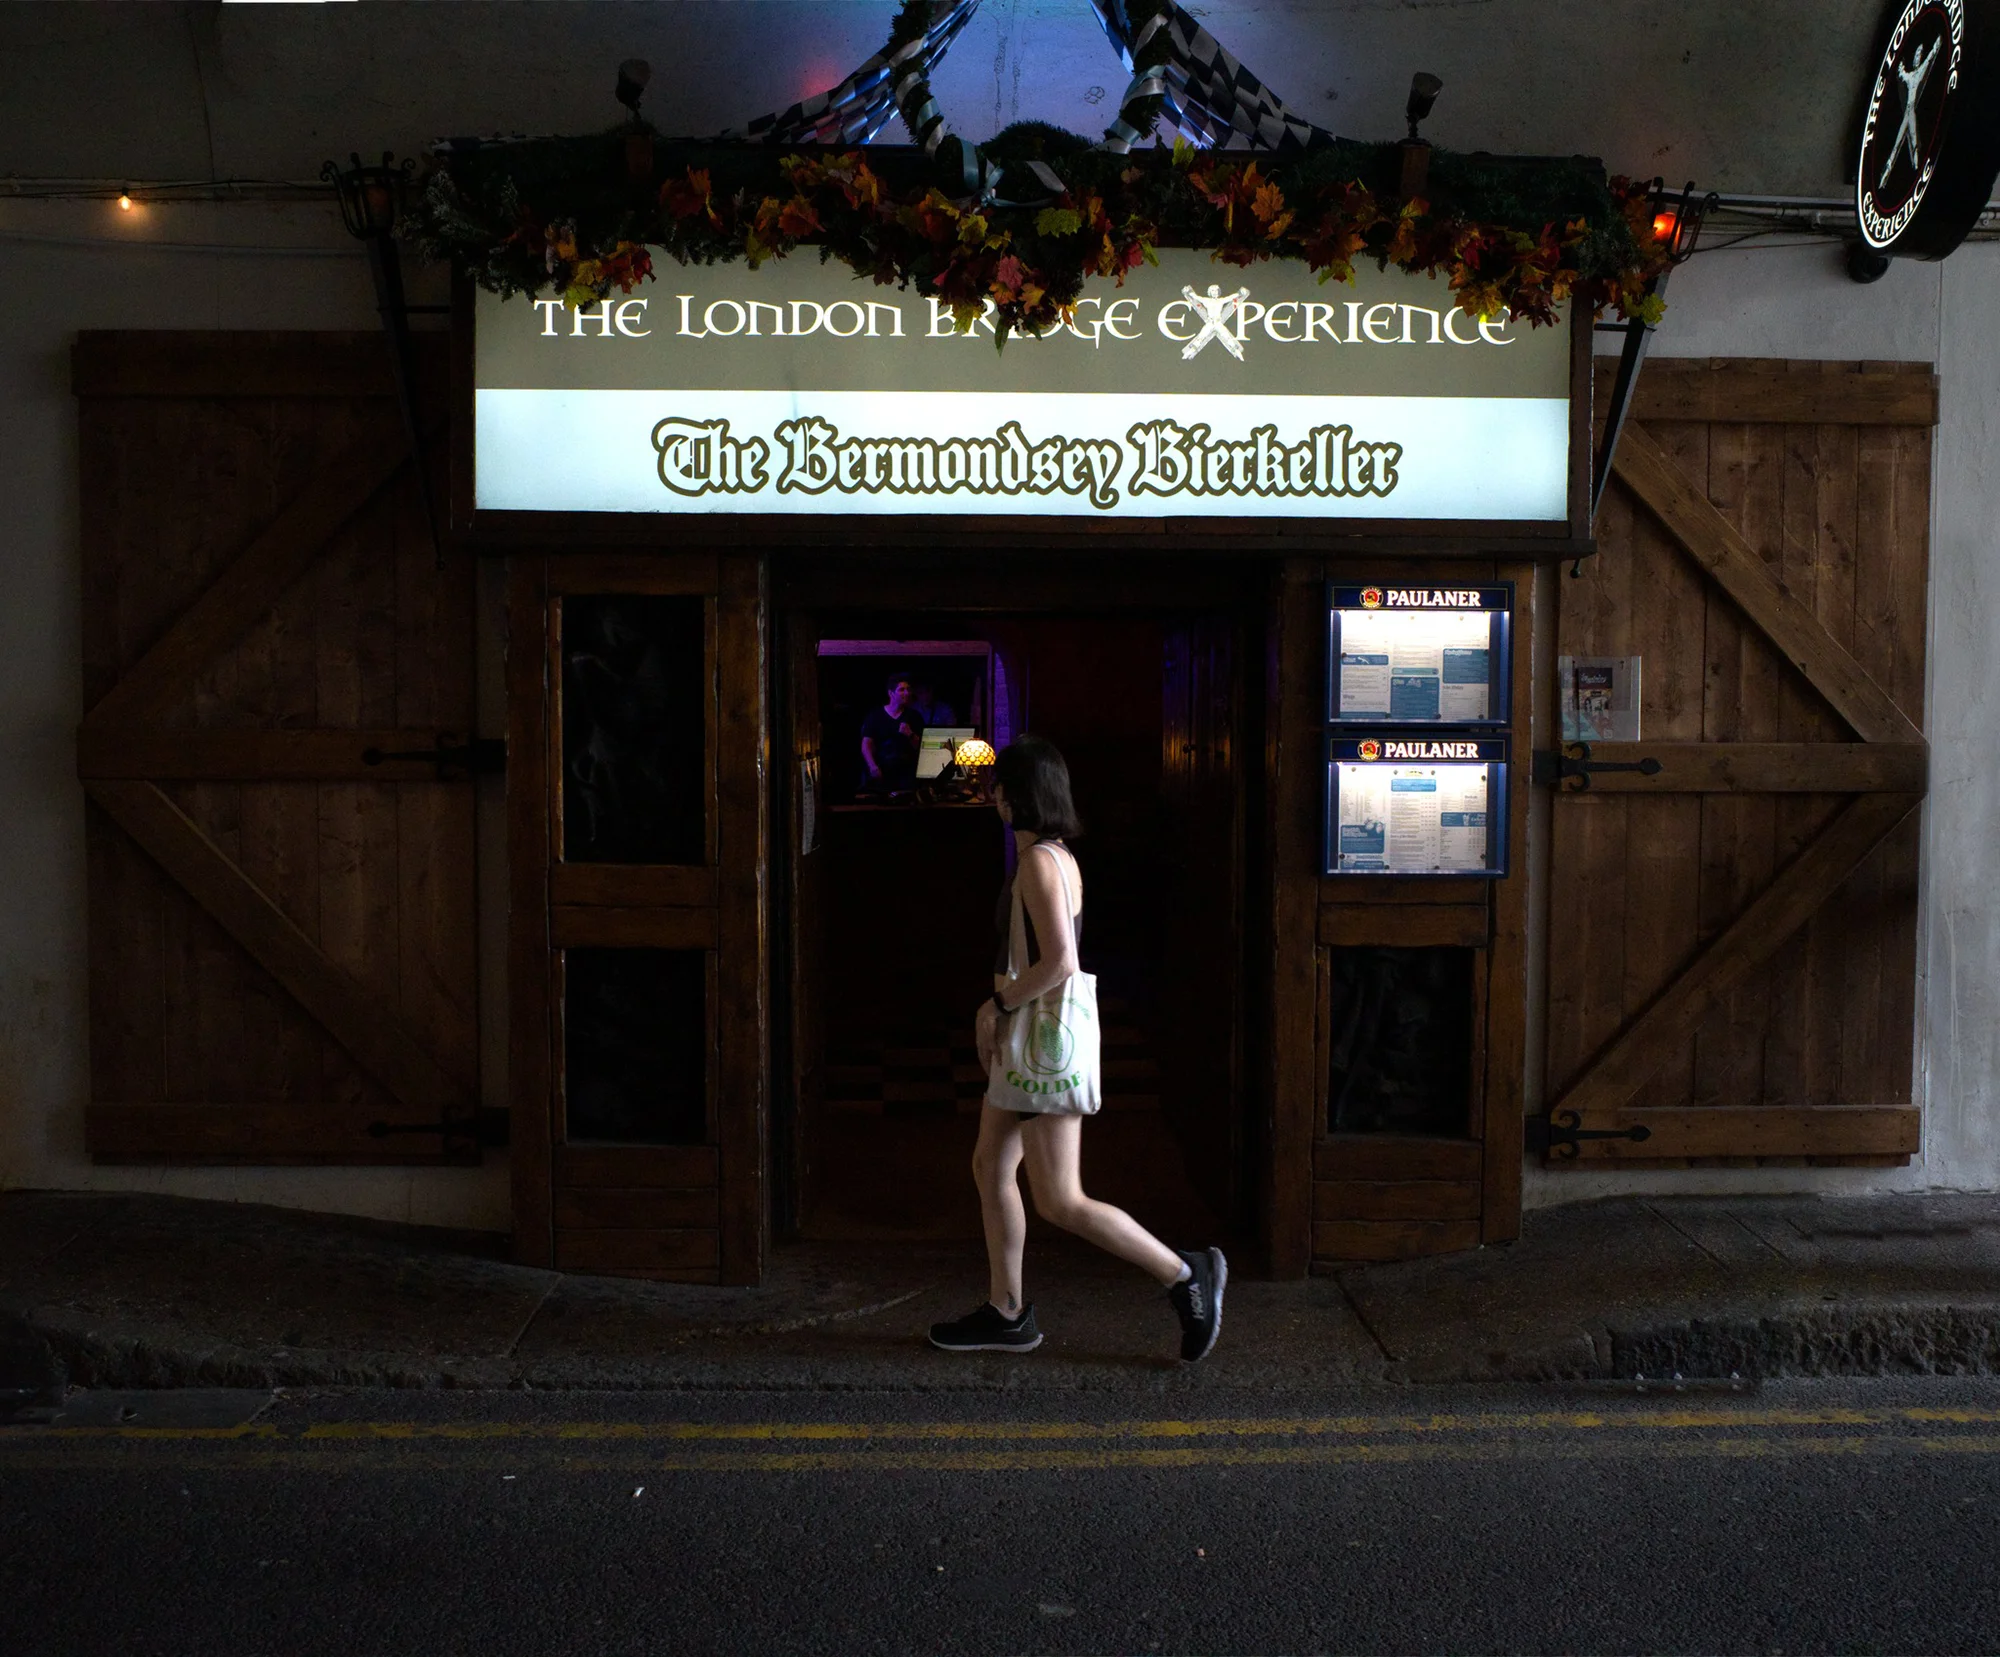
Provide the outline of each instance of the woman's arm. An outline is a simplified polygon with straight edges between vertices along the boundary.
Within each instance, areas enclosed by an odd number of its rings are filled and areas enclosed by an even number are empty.
[[[1022,971],[1017,980],[1002,993],[1010,1007],[1016,1007],[1058,986],[1079,969],[1072,918],[1055,861],[1063,855],[1053,850],[1043,853],[1033,848],[1021,858],[1016,882],[1042,954],[1038,962]]]
[[[1002,995],[1011,1011],[1018,1012],[1025,1003],[1059,985],[1079,969],[1072,917],[1054,861],[1059,852],[1036,856],[1032,850],[1021,859],[1015,884],[1042,950],[1041,959],[1006,987]],[[993,1000],[982,1002],[975,1017],[976,1045],[981,1066],[990,1068],[999,1034],[1000,1019]]]

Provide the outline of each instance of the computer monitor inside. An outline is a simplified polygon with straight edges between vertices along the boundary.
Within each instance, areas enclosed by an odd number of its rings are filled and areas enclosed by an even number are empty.
[[[927,727],[922,730],[915,774],[918,780],[933,780],[940,777],[952,760],[958,744],[971,740],[977,733],[974,727]]]

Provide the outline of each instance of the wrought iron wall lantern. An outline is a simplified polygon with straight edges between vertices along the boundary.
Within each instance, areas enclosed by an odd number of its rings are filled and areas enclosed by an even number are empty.
[[[408,319],[413,314],[448,314],[449,305],[409,305],[405,296],[395,232],[406,205],[416,163],[408,159],[399,164],[385,151],[379,164],[366,163],[354,152],[346,169],[329,159],[320,176],[333,187],[346,230],[365,245],[376,290],[378,311],[389,338],[399,406],[415,469],[419,492],[435,556],[441,568],[443,551],[424,451],[416,392],[415,352]]]
[[[1591,503],[1593,520],[1602,503],[1622,429],[1629,413],[1632,392],[1655,326],[1636,316],[1622,323],[1596,324],[1599,331],[1623,333],[1624,339],[1602,439],[1593,469]],[[1720,200],[1715,192],[1698,195],[1691,180],[1675,199],[1659,177],[1651,185],[1652,226],[1656,238],[1668,247],[1670,264],[1657,276],[1650,290],[1655,297],[1663,295],[1673,270],[1683,264],[1694,254],[1703,222]],[[1571,573],[1580,573],[1580,563]]]
[[[1441,77],[1420,70],[1413,76],[1405,112],[1408,134],[1401,142],[1400,195],[1405,203],[1424,194],[1427,188],[1431,146],[1420,135],[1420,123],[1430,115],[1443,88]]]
[[[396,166],[392,154],[385,152],[379,165],[363,163],[357,152],[351,155],[351,165],[345,172],[331,159],[322,168],[321,178],[333,186],[348,233],[365,241],[392,236],[405,205],[414,167],[412,159]]]

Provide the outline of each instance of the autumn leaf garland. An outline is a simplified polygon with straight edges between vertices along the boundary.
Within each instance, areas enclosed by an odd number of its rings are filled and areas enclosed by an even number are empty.
[[[1645,190],[1584,161],[1433,155],[1427,196],[1401,201],[1394,186],[1398,146],[1344,144],[1294,157],[1239,158],[1187,146],[1112,154],[1054,129],[1022,126],[983,146],[990,155],[1034,154],[1064,185],[1057,197],[1025,206],[952,196],[927,159],[908,150],[796,151],[653,140],[654,175],[632,178],[622,128],[601,138],[486,145],[444,159],[429,179],[414,236],[427,253],[456,261],[493,292],[558,296],[574,307],[632,290],[653,275],[653,249],[684,264],[761,263],[810,247],[871,280],[934,294],[966,327],[990,306],[998,336],[1057,325],[1092,279],[1116,282],[1163,245],[1206,248],[1221,262],[1246,266],[1271,258],[1301,259],[1325,280],[1351,281],[1359,259],[1444,279],[1466,313],[1552,323],[1563,300],[1657,321],[1661,307],[1652,282],[1668,263]]]

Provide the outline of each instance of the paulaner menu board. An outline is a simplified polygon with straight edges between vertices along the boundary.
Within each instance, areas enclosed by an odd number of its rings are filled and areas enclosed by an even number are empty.
[[[1507,871],[1506,846],[1508,741],[1505,737],[1380,735],[1356,736],[1334,732],[1328,742],[1323,874],[1413,877],[1503,876]]]
[[[1329,649],[1328,721],[1337,724],[1398,724],[1505,727],[1510,717],[1512,584],[1477,586],[1330,584],[1328,593]]]

